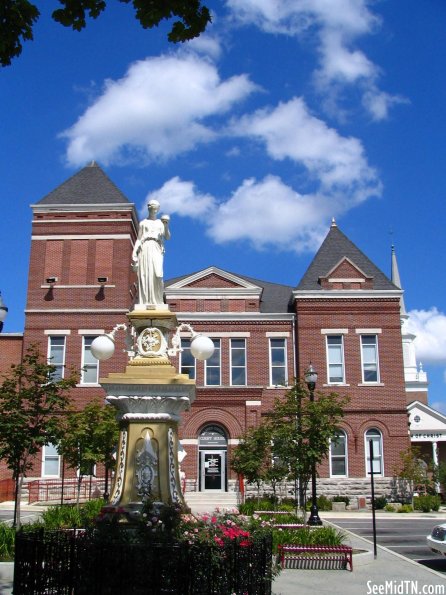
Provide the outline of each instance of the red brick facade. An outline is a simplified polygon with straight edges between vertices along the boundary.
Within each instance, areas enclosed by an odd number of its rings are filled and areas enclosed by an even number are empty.
[[[221,357],[219,365],[220,381],[215,385],[206,385],[205,362],[196,362],[197,397],[190,411],[183,415],[180,436],[187,454],[182,464],[190,489],[200,489],[200,435],[209,426],[220,428],[227,441],[226,482],[222,489],[234,484],[236,479],[230,468],[231,451],[246,428],[257,425],[276,397],[285,393],[283,384],[301,376],[311,361],[319,373],[317,390],[334,391],[350,396],[350,400],[342,426],[347,438],[346,479],[367,479],[365,437],[367,430],[378,430],[382,443],[382,475],[390,479],[401,452],[409,445],[399,303],[400,291],[349,242],[345,253],[321,271],[317,256],[297,289],[250,279],[213,268],[166,283],[166,300],[180,322],[189,322],[194,329],[220,341]],[[131,252],[136,236],[137,223],[134,206],[127,202],[100,205],[93,197],[84,203],[48,203],[43,200],[34,209],[26,318],[23,343],[25,348],[31,343],[38,342],[46,354],[50,337],[63,337],[65,344],[64,366],[78,369],[82,366],[83,337],[110,331],[116,324],[124,322],[135,297],[135,278],[130,269]],[[330,382],[328,376],[327,339],[329,335],[342,336],[344,382]],[[364,382],[361,340],[362,335],[376,337],[379,372],[378,381]],[[246,359],[246,384],[231,384],[231,340],[236,340]],[[0,369],[5,370],[11,362],[20,360],[21,338],[0,336]],[[80,384],[72,393],[79,407],[104,394],[101,386]],[[118,348],[113,359],[100,363],[100,376],[123,370],[127,356]],[[271,356],[273,347],[284,360],[277,374],[283,369],[283,382],[274,383]],[[334,237],[340,251],[345,237],[332,227],[327,238]],[[330,477],[329,460],[319,468],[320,477]],[[36,461],[35,475],[39,477],[41,461]],[[180,368],[178,356],[172,362]]]

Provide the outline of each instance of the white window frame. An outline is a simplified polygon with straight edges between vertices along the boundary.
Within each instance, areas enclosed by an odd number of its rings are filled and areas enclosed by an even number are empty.
[[[276,387],[277,386],[288,386],[288,372],[287,349],[287,339],[283,337],[269,337],[269,380],[270,386]],[[273,349],[282,349],[284,362],[283,366],[281,365],[273,365]],[[278,370],[283,369],[283,383],[279,383],[273,382],[273,370]],[[283,341],[283,347],[274,346],[274,342],[278,342],[279,341]]]
[[[183,350],[179,355],[179,370],[181,374],[188,374],[189,378],[195,380],[196,378],[196,361],[192,354],[190,350],[191,339],[187,338],[181,338],[181,346]],[[189,352],[192,359],[193,365],[189,366],[190,365],[183,364],[183,353]],[[187,370],[193,370],[193,375],[190,375],[189,371],[187,373],[182,367],[189,369]]]
[[[341,429],[336,432],[336,436],[342,435],[344,442],[344,455],[332,455],[332,445],[334,445],[334,438],[330,440],[329,463],[330,477],[338,478],[348,477],[348,438],[347,433]],[[339,459],[343,458],[345,462],[345,474],[334,474],[332,468],[332,459],[334,458]]]
[[[58,450],[56,446],[52,444],[48,444],[43,446],[42,451],[42,468],[41,473],[42,477],[49,478],[59,478],[61,469],[61,457],[58,453],[57,455],[53,454],[47,454],[46,450],[50,448]],[[46,468],[46,462],[52,460],[57,460],[57,470],[58,468],[57,474],[48,474],[45,472]]]
[[[81,371],[81,375],[80,384],[83,385],[95,386],[98,385],[99,377],[99,360],[96,360],[95,363],[86,363],[85,360],[86,349],[88,348],[91,353],[91,343],[96,337],[96,335],[82,335],[82,354]],[[85,367],[92,369],[96,368],[96,380],[93,382],[85,382]],[[86,340],[91,340],[90,345],[86,345]]]
[[[212,357],[205,361],[205,386],[222,386],[222,377],[221,354],[221,338],[216,338],[212,339],[214,344],[214,353]],[[208,369],[218,368],[219,372],[219,383],[208,384]],[[210,365],[210,360],[216,356],[218,354],[218,365]]]
[[[247,386],[247,350],[246,339],[242,338],[230,338],[230,386]],[[233,350],[243,351],[244,357],[244,365],[234,365],[232,361],[233,355]],[[244,382],[240,383],[233,383],[233,370],[240,370],[241,368],[244,372]],[[244,346],[233,346],[237,343],[242,343]]]
[[[326,334],[326,351],[327,373],[327,384],[334,385],[342,385],[346,383],[345,364],[344,339],[344,334],[332,333],[334,334]],[[341,339],[340,349],[341,357],[341,362],[332,364],[330,360],[330,352],[329,339],[335,337],[340,337]],[[337,366],[342,365],[342,380],[332,380],[330,373],[330,368],[335,365]]]
[[[380,375],[379,356],[378,339],[378,335],[373,333],[365,333],[360,335],[361,364],[362,380],[363,384],[375,384],[380,383]],[[375,341],[375,362],[365,362],[364,355],[364,349],[363,338],[365,337],[374,337]],[[365,366],[375,363],[376,369],[376,380],[366,380],[365,375]]]
[[[48,343],[47,360],[49,364],[55,366],[56,370],[60,370],[60,376],[56,374],[56,376],[52,379],[64,379],[65,366],[66,344],[66,336],[60,334],[48,335]],[[63,344],[62,355],[61,361],[55,362],[54,360],[54,356],[52,353],[52,343],[54,339],[59,339],[63,340]]]
[[[374,443],[373,453],[374,467],[374,476],[383,477],[384,475],[384,465],[383,442],[383,436],[381,431],[377,427],[367,428],[364,434],[365,454],[365,458],[366,476],[370,478],[370,448],[369,443],[372,439]],[[377,452],[375,446],[377,442],[379,445],[379,451],[378,456],[376,456]]]

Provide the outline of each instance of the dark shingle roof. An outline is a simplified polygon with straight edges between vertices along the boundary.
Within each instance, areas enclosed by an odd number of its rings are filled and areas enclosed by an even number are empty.
[[[293,312],[292,301],[292,286],[278,284],[256,279],[228,271],[224,271],[253,285],[255,285],[263,289],[261,296],[260,309],[260,313],[286,313]],[[178,277],[165,281],[165,287],[167,288],[171,285],[197,273],[191,273],[186,275]]]
[[[398,289],[378,267],[354,244],[342,233],[335,223],[333,223],[326,237],[296,289],[298,290],[322,290],[321,286],[318,282],[320,277],[325,277],[345,256],[355,265],[368,276],[373,277],[373,288],[376,290],[394,290]]]
[[[59,205],[70,204],[77,205],[100,204],[115,204],[130,203],[128,199],[116,186],[96,163],[93,162],[79,171],[39,201],[37,204],[42,205]]]

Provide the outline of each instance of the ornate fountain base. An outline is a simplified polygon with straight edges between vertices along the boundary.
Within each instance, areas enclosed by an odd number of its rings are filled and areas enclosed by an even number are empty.
[[[99,381],[107,394],[107,401],[117,409],[121,428],[116,472],[110,504],[119,507],[132,507],[148,498],[167,504],[184,504],[180,481],[178,457],[178,426],[181,412],[189,409],[195,397],[195,382],[186,375],[178,374],[162,350],[158,353],[153,349],[150,357],[138,356],[130,361],[124,373],[113,373]],[[141,341],[146,340],[160,339],[159,344],[164,344],[162,338],[168,330],[173,327],[176,319],[173,313],[151,311],[129,313],[129,318]]]

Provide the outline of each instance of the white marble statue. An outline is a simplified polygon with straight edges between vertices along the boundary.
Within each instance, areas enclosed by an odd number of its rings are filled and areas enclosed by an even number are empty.
[[[164,303],[163,298],[164,289],[163,276],[164,240],[170,239],[169,222],[169,215],[163,215],[161,219],[157,219],[157,214],[160,208],[158,201],[152,199],[148,204],[148,214],[147,218],[141,221],[139,227],[138,237],[133,250],[132,259],[132,269],[137,272],[138,282],[138,304],[145,305],[159,305]]]

